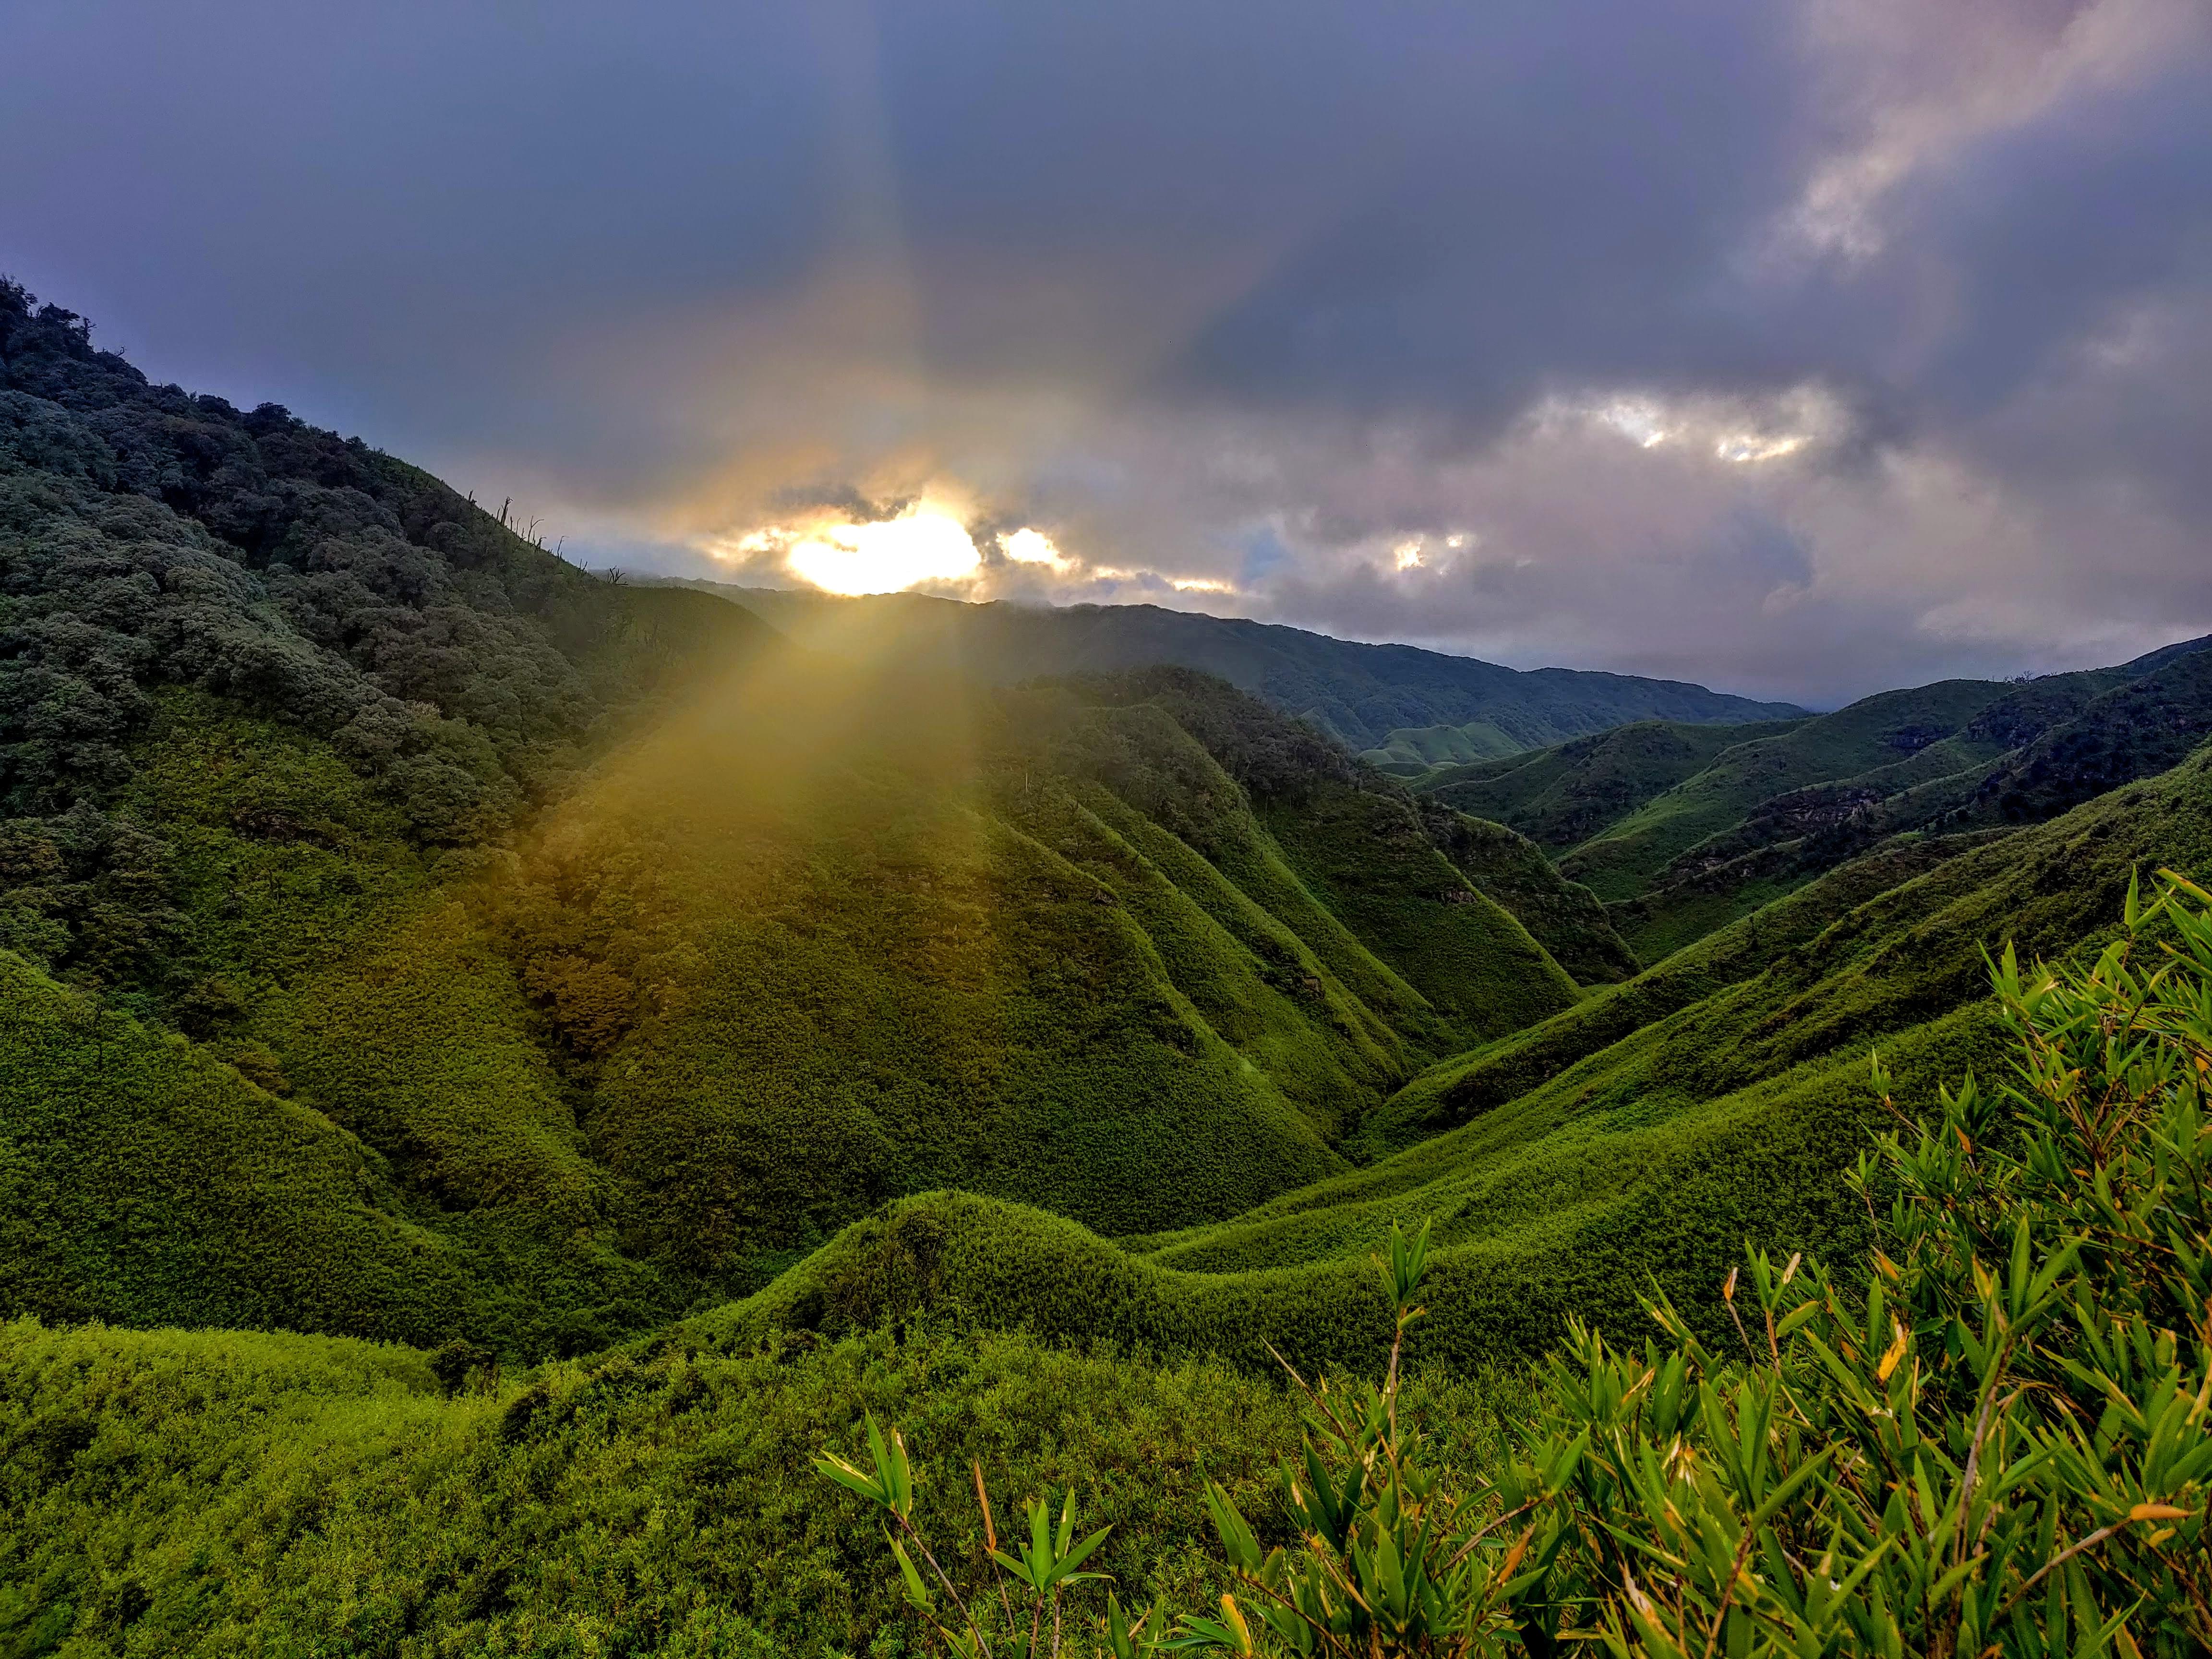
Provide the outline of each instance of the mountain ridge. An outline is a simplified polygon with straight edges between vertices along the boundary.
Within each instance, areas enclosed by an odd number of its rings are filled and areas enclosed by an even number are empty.
[[[836,649],[842,625],[878,653],[887,635],[901,634],[917,654],[939,655],[993,683],[1057,673],[1119,670],[1164,663],[1206,671],[1324,731],[1356,752],[1377,750],[1407,728],[1486,724],[1504,741],[1529,749],[1640,719],[1663,718],[1715,723],[1802,717],[1796,705],[1759,702],[1690,684],[1597,671],[1550,667],[1523,671],[1405,644],[1364,644],[1282,624],[1138,605],[1025,605],[1003,600],[981,604],[912,594],[847,597],[683,579],[647,577],[647,581],[720,594],[811,643]]]

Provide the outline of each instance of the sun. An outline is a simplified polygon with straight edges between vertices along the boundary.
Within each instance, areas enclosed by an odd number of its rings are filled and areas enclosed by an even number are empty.
[[[964,525],[945,513],[922,506],[895,519],[854,524],[827,525],[808,530],[787,544],[784,562],[792,573],[814,586],[836,594],[854,596],[897,592],[927,582],[957,582],[973,579],[981,568],[981,557]]]

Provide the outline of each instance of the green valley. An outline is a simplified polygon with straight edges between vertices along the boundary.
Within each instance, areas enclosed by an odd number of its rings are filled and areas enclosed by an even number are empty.
[[[2204,1261],[2203,1242],[2107,1204],[1974,1103],[2022,1079],[2080,1115],[2082,1036],[2130,997],[2145,1021],[2094,1061],[2178,1170],[2204,1157],[2183,989],[2212,969],[2185,877],[2212,873],[2212,646],[2191,641],[2108,671],[1898,690],[1817,716],[1670,683],[1490,665],[1143,607],[1030,608],[719,592],[591,576],[417,469],[290,416],[156,386],[12,284],[0,308],[0,1654],[908,1655],[949,1647],[923,1624],[994,1573],[969,1487],[1079,1504],[1122,1605],[1194,1620],[1269,1583],[1259,1546],[1316,1552],[1298,1388],[1384,1386],[1328,1447],[1395,1463],[1401,1407],[1432,1464],[1375,1499],[1396,1527],[1437,1481],[1492,1492],[1504,1520],[1570,1502],[1565,1476],[1514,1507],[1537,1419],[1616,1363],[1650,1366],[1609,1410],[1657,1410],[1668,1352],[1699,1357],[1704,1418],[1589,1438],[1581,1514],[1611,1514],[1640,1449],[1717,1467],[1747,1390],[1781,1387],[1786,1340],[1851,1315],[1873,1333],[1826,1350],[1835,1388],[1929,1389],[1929,1444],[1970,1465],[1977,1431],[1943,1378],[2017,1345],[1958,1314],[1992,1271],[1927,1249],[1911,1257],[1927,1305],[1787,1301],[1892,1274],[1936,1184],[2013,1181],[2142,1234],[2156,1297]],[[1512,1583],[1526,1652],[1603,1639],[1594,1608],[1639,1605],[1597,1543],[1530,1522],[1483,1595]],[[886,1515],[816,1469],[881,1423],[902,1425],[923,1477],[915,1513],[960,1553],[918,1599],[884,1551]],[[2161,1300],[2121,1336],[2079,1304],[2064,1375],[2166,1378],[2175,1446],[2202,1439],[2180,1315]],[[2203,1519],[2142,1473],[2112,1525]],[[1703,1651],[1716,1653],[1757,1528],[1743,1522]],[[2032,1249],[2086,1258],[2021,1227],[2005,1310],[2028,1306]],[[1090,1654],[1103,1603],[1071,1591],[1070,1650]],[[2174,1622],[2130,1650],[2184,1652]],[[1760,1583],[1796,1580],[1778,1540]],[[1252,1517],[1249,1561],[1221,1505]]]

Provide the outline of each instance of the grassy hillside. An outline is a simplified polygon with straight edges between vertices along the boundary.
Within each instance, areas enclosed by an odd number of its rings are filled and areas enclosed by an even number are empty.
[[[1724,750],[1738,744],[1779,735],[1791,728],[1788,723],[1698,725],[1644,720],[1544,750],[1488,763],[1442,769],[1417,781],[1419,790],[1462,811],[1508,826],[1528,836],[1554,856],[1563,854],[1708,767]]]
[[[574,1352],[663,1319],[699,1297],[746,1289],[890,1195],[953,1184],[1048,1206],[1112,1234],[1225,1216],[1344,1166],[1333,1146],[1422,1063],[1572,1006],[1576,983],[1438,848],[1410,799],[1249,699],[1194,677],[980,696],[957,683],[869,678],[797,656],[763,658],[602,763],[509,849],[436,851],[410,836],[407,814],[319,739],[199,694],[164,691],[103,818],[144,841],[162,904],[99,908],[61,879],[9,890],[18,944],[0,1017],[12,1206],[10,1307],[52,1317],[281,1325],[431,1342],[463,1335],[513,1352]],[[62,981],[149,917],[162,929],[158,979]],[[1177,709],[1251,779],[1248,790],[1176,717]],[[237,1182],[187,1178],[189,1146]],[[310,1249],[319,1229],[360,1235],[343,1250]]]
[[[1114,1575],[1124,1600],[1204,1610],[1220,1588],[1198,1488],[1201,1467],[1271,1531],[1284,1525],[1273,1464],[1298,1444],[1295,1403],[1271,1383],[1216,1363],[1052,1348],[1023,1335],[867,1337],[727,1355],[679,1338],[521,1376],[437,1374],[424,1353],[335,1338],[46,1328],[0,1324],[0,1643],[6,1651],[221,1656],[289,1653],[746,1656],[904,1653],[902,1609],[873,1516],[809,1468],[823,1443],[848,1444],[864,1412],[907,1424],[920,1475],[919,1507],[954,1574],[973,1585],[983,1546],[968,1484],[971,1458],[986,1468],[1005,1537],[1024,1499],[1076,1487],[1084,1516],[1115,1532],[1094,1565]],[[1406,1408],[1443,1434],[1447,1467],[1471,1469],[1493,1456],[1496,1419],[1479,1387],[1421,1378]]]
[[[512,1354],[580,1352],[758,1283],[888,1197],[954,1183],[1053,1208],[1111,1234],[1218,1218],[1345,1166],[1334,1146],[1421,1065],[1571,1006],[1579,989],[1518,920],[1450,862],[1411,799],[1322,739],[1218,682],[1186,672],[995,693],[898,660],[823,659],[787,646],[744,610],[700,593],[613,586],[570,568],[418,471],[290,417],[151,386],[69,316],[0,286],[0,1179],[8,1183],[3,1306],[52,1318],[283,1325],[422,1342],[465,1337]],[[1565,950],[1612,934],[1523,873],[1498,885]]]
[[[1526,752],[1528,745],[1513,738],[1492,722],[1486,720],[1459,725],[1397,729],[1385,734],[1381,743],[1363,751],[1360,758],[1384,771],[1411,777],[1424,775],[1433,769],[1486,762]]]
[[[1967,1063],[1999,1066],[1969,944],[2008,930],[2032,947],[2106,927],[2132,864],[2212,860],[2212,753],[2172,774],[1914,872],[1909,863],[1856,863],[1704,950],[1705,994],[1676,1009],[1687,961],[1649,976],[1657,1020],[1612,1043],[1584,1032],[1582,1064],[1433,1140],[1223,1225],[1120,1249],[1057,1217],[968,1194],[921,1194],[887,1205],[758,1293],[614,1353],[503,1376],[474,1356],[257,1334],[0,1329],[0,1632],[16,1649],[222,1653],[325,1647],[396,1651],[819,1653],[888,1645],[900,1626],[872,1515],[807,1474],[817,1446],[849,1443],[864,1410],[906,1425],[916,1452],[924,1517],[964,1578],[979,1558],[966,1468],[979,1459],[1000,1503],[1075,1486],[1089,1517],[1115,1528],[1100,1564],[1129,1597],[1204,1608],[1217,1588],[1194,1494],[1200,1469],[1225,1485],[1266,1537],[1283,1524],[1267,1466],[1296,1436],[1293,1406],[1265,1376],[1270,1343],[1301,1364],[1371,1368],[1387,1344],[1387,1305],[1358,1254],[1394,1217],[1435,1214],[1443,1234],[1414,1353],[1478,1380],[1420,1382],[1407,1409],[1444,1433],[1447,1467],[1487,1468],[1518,1405],[1515,1379],[1481,1370],[1501,1354],[1553,1341],[1564,1311],[1594,1311],[1632,1337],[1630,1279],[1646,1268],[1711,1318],[1711,1285],[1746,1233],[1774,1248],[1848,1249],[1856,1226],[1832,1181],[1870,1119],[1860,1045],[1879,1036],[1906,1099]],[[1419,1085],[1443,1100],[1472,1075],[1455,1065]],[[1628,987],[1559,1018],[1556,1032],[1636,992]],[[1751,1035],[1751,1053],[1717,1049],[1716,1029]]]
[[[1159,664],[1193,668],[1226,680],[1359,751],[1398,740],[1412,728],[1459,728],[1464,743],[1530,749],[1639,720],[1723,722],[1788,718],[1802,713],[1790,705],[1754,702],[1683,683],[1558,668],[1524,672],[1408,647],[1358,644],[1281,626],[1134,605],[1042,609],[1003,603],[979,605],[901,593],[857,599],[697,583],[688,585],[726,594],[809,645],[880,660],[894,650],[910,663],[957,670],[998,684],[1073,672],[1109,672]]]
[[[1674,859],[1708,836],[1729,828],[1761,802],[1788,790],[1896,763],[1942,741],[2004,692],[1993,682],[1954,681],[1879,695],[1778,733],[1727,748],[1705,767],[1580,844],[1561,861],[1563,872],[1590,886],[1608,902],[1631,897]]]
[[[1604,906],[1588,888],[1565,879],[1535,842],[1503,825],[1424,802],[1423,815],[1431,839],[1479,890],[1518,919],[1565,970],[1583,986],[1609,983],[1634,975],[1641,964],[1613,926]]]
[[[1907,833],[1963,831],[2040,821],[2113,787],[2172,767],[2212,731],[2212,654],[2191,641],[2119,668],[2047,678],[2020,685],[1993,702],[1953,736],[1880,769],[1782,793],[1758,804],[1743,819],[1680,854],[1632,900],[1616,907],[1615,917],[1646,954],[1659,957],[1888,837]]]
[[[1862,1225],[1838,1180],[1879,1115],[1865,1073],[1868,1050],[1878,1045],[1906,1095],[1931,1094],[1939,1080],[2002,1071],[2004,1050],[1984,1004],[1981,947],[2014,940],[2024,952],[2062,951],[2114,926],[2131,870],[2212,867],[2212,749],[2171,774],[2104,798],[2047,824],[1965,847],[1898,850],[1841,872],[1702,949],[1504,1042],[1439,1066],[1408,1086],[1376,1121],[1406,1149],[1218,1224],[1111,1245],[1059,1218],[957,1194],[906,1200],[845,1234],[760,1294],[693,1322],[702,1337],[740,1349],[779,1328],[839,1334],[931,1309],[987,1328],[1020,1325],[1065,1339],[1109,1337],[1170,1351],[1198,1343],[1257,1365],[1271,1344],[1298,1364],[1369,1365],[1385,1344],[1385,1305],[1364,1260],[1395,1222],[1436,1222],[1430,1351],[1462,1366],[1549,1346],[1569,1312],[1626,1331],[1639,1328],[1638,1295],[1653,1279],[1698,1319],[1723,1329],[1716,1291],[1747,1238],[1848,1258]]]
[[[1733,727],[1643,722],[1531,754],[1426,770],[1410,781],[1425,797],[1522,830],[1558,860],[1563,875],[1599,894],[1624,942],[1642,961],[1657,961],[1902,835],[1952,836],[2042,821],[2107,790],[2173,766],[2212,730],[2212,655],[2199,641],[2181,642],[2124,665],[2014,683],[1955,682],[1877,696],[1828,715],[1797,722]]]

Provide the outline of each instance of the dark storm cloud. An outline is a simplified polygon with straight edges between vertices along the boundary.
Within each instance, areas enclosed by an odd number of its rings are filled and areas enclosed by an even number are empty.
[[[1790,202],[1812,139],[1791,88],[1802,82],[1786,9],[1757,3],[1690,9],[1562,7],[1478,13],[1458,52],[1422,63],[1423,131],[1367,200],[1298,246],[1251,296],[1212,323],[1182,367],[1190,377],[1242,388],[1396,406],[1412,395],[1436,407],[1498,420],[1516,414],[1547,382],[1596,377],[1673,384],[1720,373],[1733,380],[1777,380],[1804,368],[1741,326],[1743,295],[1730,264],[1748,235]]]
[[[1040,524],[1071,556],[1015,570],[985,546],[986,591],[1182,602],[1534,661],[1649,668],[1755,690],[1823,698],[1942,672],[2063,666],[2212,628],[2204,521],[2212,512],[2212,27],[2200,0],[1501,0],[1500,4],[1129,3],[433,4],[15,4],[0,57],[0,267],[84,313],[155,374],[299,410],[557,516],[582,544],[672,559],[794,512],[881,520],[951,489],[980,538]]]

